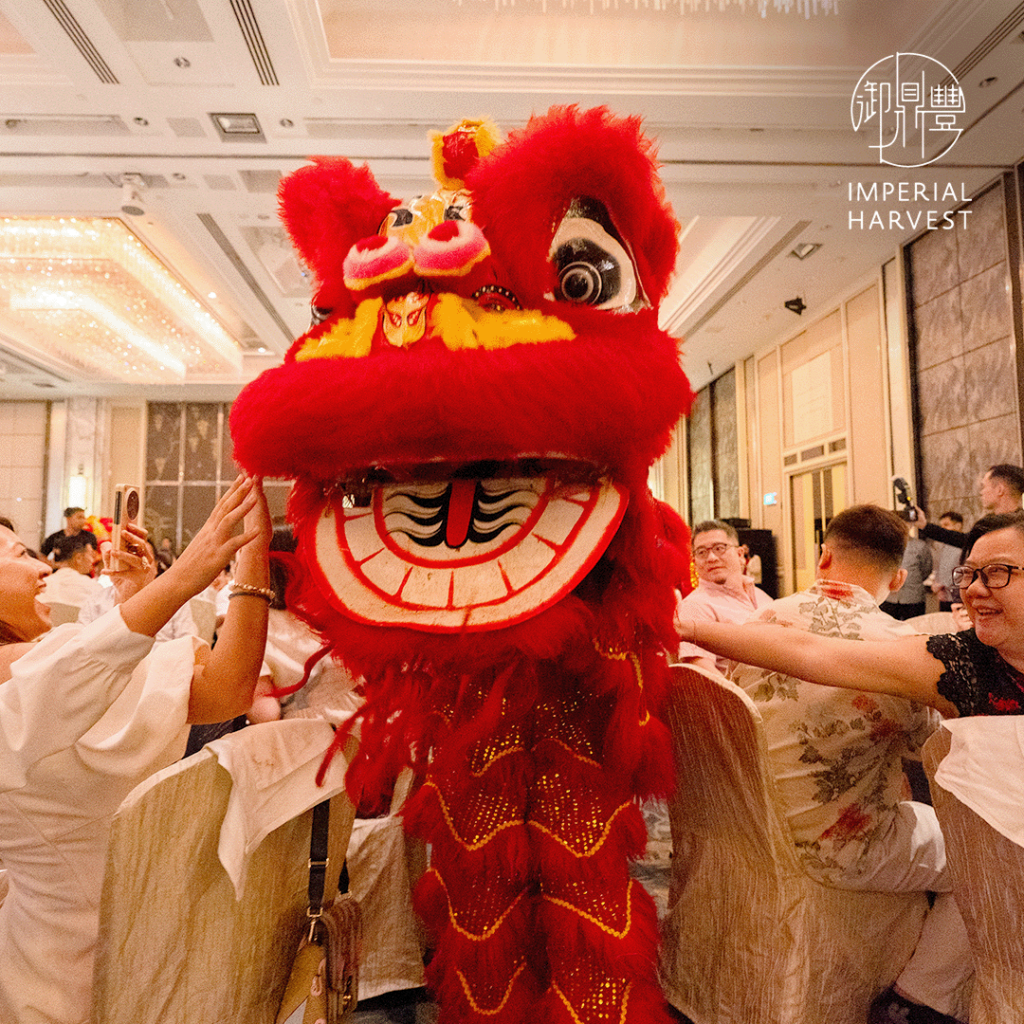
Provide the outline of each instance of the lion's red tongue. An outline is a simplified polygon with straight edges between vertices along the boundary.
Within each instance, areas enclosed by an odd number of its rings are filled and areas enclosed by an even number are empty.
[[[452,549],[459,549],[467,539],[472,520],[476,486],[476,479],[457,479],[452,482],[446,521],[446,545]]]

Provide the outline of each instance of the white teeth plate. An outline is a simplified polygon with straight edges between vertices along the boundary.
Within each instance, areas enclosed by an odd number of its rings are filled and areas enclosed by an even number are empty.
[[[326,507],[316,532],[314,572],[338,609],[360,622],[442,633],[496,629],[522,621],[546,609],[570,592],[599,559],[618,527],[628,501],[627,490],[606,479],[591,484],[558,482],[548,476],[385,485],[373,490],[369,505],[351,508],[338,498]]]

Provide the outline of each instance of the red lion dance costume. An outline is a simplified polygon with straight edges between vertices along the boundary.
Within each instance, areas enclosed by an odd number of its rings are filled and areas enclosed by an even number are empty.
[[[369,172],[342,159],[319,159],[282,181],[282,214],[302,259],[316,276],[315,325],[296,341],[283,363],[245,388],[230,417],[237,461],[251,473],[296,479],[289,506],[303,575],[290,597],[332,654],[365,679],[360,752],[350,770],[350,789],[363,797],[384,792],[402,766],[412,763],[425,781],[407,807],[406,828],[431,845],[431,867],[416,888],[417,905],[436,943],[428,977],[445,1022],[658,1024],[670,1020],[656,976],[657,927],[652,901],[627,870],[647,841],[639,800],[671,790],[674,774],[667,731],[659,718],[673,633],[674,588],[685,579],[686,526],[648,490],[647,474],[692,398],[675,343],[656,323],[677,250],[677,226],[659,184],[652,149],[635,119],[616,119],[603,109],[556,108],[501,144],[488,123],[466,122],[434,141],[438,193],[402,204],[380,189]]]

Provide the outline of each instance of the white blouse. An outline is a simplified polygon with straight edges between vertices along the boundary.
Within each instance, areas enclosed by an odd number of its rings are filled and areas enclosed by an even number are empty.
[[[80,1024],[88,1020],[99,905],[110,820],[125,796],[141,781],[182,756],[188,735],[187,712],[195,655],[193,638],[182,638],[153,648],[153,639],[129,631],[116,608],[89,625],[67,624],[52,631],[12,666],[12,679],[0,685],[0,864],[7,869],[9,892],[0,909],[0,1021],[10,1024]]]

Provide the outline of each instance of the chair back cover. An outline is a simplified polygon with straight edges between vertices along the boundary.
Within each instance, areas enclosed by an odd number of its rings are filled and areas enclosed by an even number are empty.
[[[950,731],[940,728],[926,742],[923,753],[924,766],[930,780],[933,802],[946,841],[947,859],[953,880],[954,894],[968,933],[976,968],[970,1015],[971,1024],[1004,1024],[1024,1020],[1024,849],[999,832],[933,779],[942,759],[950,752]]]
[[[937,611],[916,616],[906,620],[906,625],[910,626],[922,633],[934,635],[955,632],[957,628],[953,612]]]
[[[73,623],[78,621],[80,610],[80,605],[58,602],[52,602],[47,605],[50,609],[52,626],[55,627],[67,623]]]
[[[691,666],[676,666],[668,711],[677,763],[677,790],[669,805],[673,840],[672,877],[662,956],[663,983],[670,1002],[699,1024],[864,1024],[871,1000],[896,978],[914,950],[928,905],[925,893],[895,894],[841,890],[823,886],[802,872],[774,782],[760,715],[745,691],[720,676]]]
[[[197,629],[197,635],[208,643],[212,644],[216,628],[216,622],[217,614],[215,602],[199,597],[193,597],[188,604],[192,617]]]
[[[208,746],[159,774],[132,792],[113,820],[101,906],[100,940],[97,952],[92,1020],[106,1024],[139,1024],[144,1021],[184,1024],[273,1024],[301,936],[307,927],[308,866],[312,811],[307,811],[268,834],[251,855],[241,902],[218,856],[219,837],[233,782]],[[328,876],[324,902],[334,899],[355,811],[343,792],[331,800]],[[253,728],[266,729],[295,723],[270,723]]]

